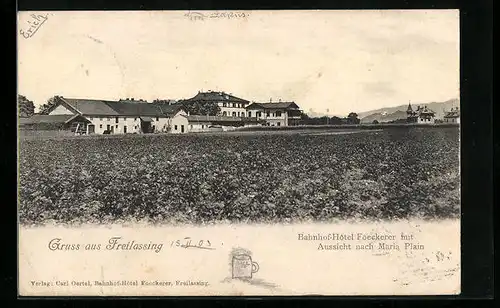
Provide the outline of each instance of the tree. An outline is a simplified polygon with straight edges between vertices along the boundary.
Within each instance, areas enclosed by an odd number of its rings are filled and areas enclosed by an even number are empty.
[[[330,118],[329,123],[333,125],[341,125],[342,123],[342,119],[336,116],[334,116]]]
[[[28,100],[25,96],[21,95],[18,95],[18,116],[24,118],[31,117],[34,113],[35,107],[33,101]]]
[[[214,116],[219,114],[221,110],[217,103],[213,102],[204,103],[200,103],[196,101],[185,101],[181,103],[191,115],[209,115]]]
[[[47,102],[41,106],[40,105],[40,109],[39,113],[43,115],[47,115],[48,114],[50,109],[57,104],[59,99],[60,99],[60,96],[54,96],[50,98],[49,98]]]
[[[375,119],[376,120],[373,120],[372,124],[379,124],[379,121]]]
[[[360,123],[360,119],[358,118],[358,114],[354,112],[350,112],[347,117],[347,123],[350,124],[358,124]]]

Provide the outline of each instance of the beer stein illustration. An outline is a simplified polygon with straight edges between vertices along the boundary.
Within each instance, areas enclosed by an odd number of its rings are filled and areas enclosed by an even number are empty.
[[[253,262],[250,256],[245,254],[239,254],[237,255],[233,255],[232,262],[232,278],[251,278],[254,273],[258,272],[259,266],[257,262]]]

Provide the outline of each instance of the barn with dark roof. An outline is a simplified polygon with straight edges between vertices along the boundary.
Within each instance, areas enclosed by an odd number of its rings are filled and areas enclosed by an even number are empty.
[[[48,121],[55,116],[79,116],[79,121],[72,120],[71,129],[77,134],[102,134],[107,133],[112,134],[165,132],[174,133],[186,133],[188,130],[187,112],[182,105],[172,105],[160,103],[150,103],[143,101],[133,101],[127,100],[113,101],[90,99],[85,99],[58,97],[57,103],[48,110],[48,115],[39,117],[44,118]]]

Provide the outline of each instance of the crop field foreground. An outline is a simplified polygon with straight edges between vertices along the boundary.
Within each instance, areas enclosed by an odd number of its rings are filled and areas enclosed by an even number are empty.
[[[24,225],[56,223],[67,224],[92,223],[106,224],[136,221],[147,221],[152,223],[191,224],[226,222],[237,223],[271,223],[325,221],[352,219],[374,220],[459,218],[460,208],[459,131],[457,127],[402,127],[363,131],[290,131],[266,133],[237,132],[233,133],[170,135],[140,135],[82,138],[77,137],[63,138],[19,139],[19,220]]]

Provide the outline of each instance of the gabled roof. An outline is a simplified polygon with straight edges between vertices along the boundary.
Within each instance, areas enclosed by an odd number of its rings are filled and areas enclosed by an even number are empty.
[[[162,116],[163,114],[160,108],[156,105],[148,103],[142,103],[126,102],[120,101],[122,102],[105,102],[105,104],[115,111],[118,115],[125,116],[139,116],[137,115],[146,116],[154,116],[152,117]]]
[[[276,103],[253,103],[247,107],[245,108],[250,109],[299,109],[300,107],[294,102],[280,102]]]
[[[460,116],[460,110],[451,110],[453,111],[446,112],[445,116],[443,117],[446,118],[459,118]]]
[[[66,98],[60,97],[61,100],[79,113],[85,115],[97,115],[108,116],[119,115],[119,113],[112,108],[107,105],[105,101],[101,100],[83,99],[78,99]]]
[[[62,98],[61,96],[61,103],[78,113],[83,115],[104,116],[145,116],[158,117],[167,115],[168,116],[173,115],[183,108],[181,105],[171,105],[159,103],[149,103],[141,101],[111,101],[87,99],[80,99]]]
[[[422,115],[426,114],[430,114],[434,115],[436,113],[430,109],[426,107],[423,107],[425,108],[419,110],[419,114]]]
[[[189,102],[190,101],[221,101],[234,102],[245,103],[249,103],[249,101],[236,97],[230,94],[228,94],[224,92],[212,92],[208,91],[210,92],[200,92],[192,98],[184,100],[185,101]]]
[[[182,110],[186,111],[184,107],[180,104],[175,104],[171,105],[162,103],[151,103],[157,106],[161,110],[163,114],[168,115],[168,116],[177,114],[180,110]]]

